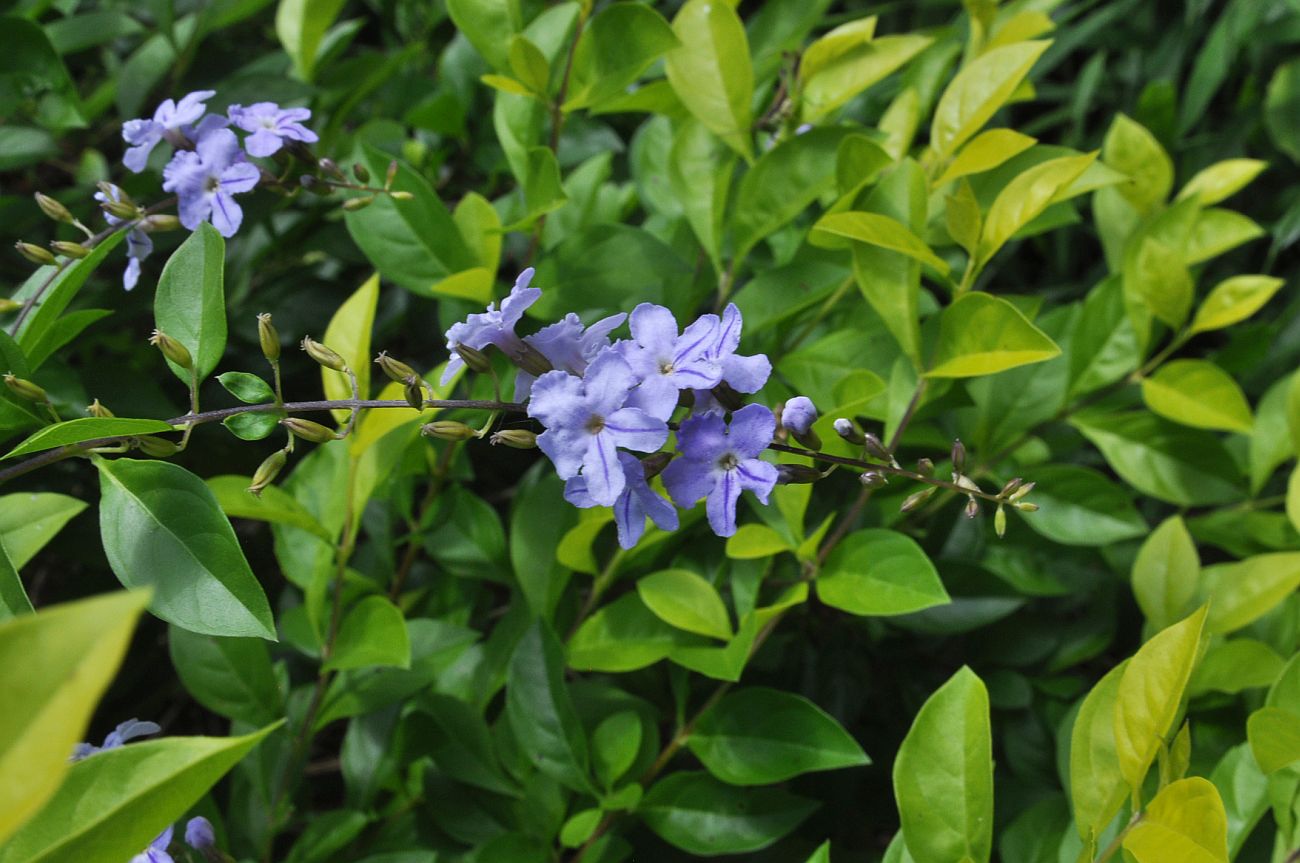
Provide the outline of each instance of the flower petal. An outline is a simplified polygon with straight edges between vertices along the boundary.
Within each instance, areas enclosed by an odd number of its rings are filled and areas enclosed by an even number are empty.
[[[669,464],[662,474],[664,485],[675,504],[680,508],[689,509],[701,498],[709,494],[714,487],[721,472],[710,463],[703,462],[692,459],[683,458],[675,460]]]
[[[637,408],[623,408],[605,417],[605,431],[611,434],[617,445],[641,452],[655,452],[667,441],[668,430],[665,422]]]
[[[626,484],[624,473],[617,457],[616,443],[609,432],[601,432],[590,436],[585,456],[582,463],[582,476],[586,479],[588,492],[593,500],[601,506],[612,506],[622,492]]]
[[[766,449],[771,442],[775,427],[775,418],[771,410],[760,404],[749,404],[732,414],[728,438],[731,450],[748,458],[753,458]]]
[[[706,502],[706,510],[709,523],[715,534],[721,537],[730,537],[736,533],[736,505],[741,492],[741,483],[737,470],[724,471],[712,490],[708,494]]]

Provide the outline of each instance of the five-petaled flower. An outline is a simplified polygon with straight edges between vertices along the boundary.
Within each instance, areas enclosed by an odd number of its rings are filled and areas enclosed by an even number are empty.
[[[752,403],[733,413],[729,428],[720,412],[709,412],[684,420],[678,432],[678,445],[683,455],[668,465],[663,474],[664,485],[678,507],[689,508],[702,497],[706,498],[706,511],[710,526],[718,536],[728,537],[736,533],[736,505],[742,490],[750,490],[764,505],[777,480],[776,467],[758,457],[770,444],[775,428],[775,417],[767,407]]]
[[[526,349],[522,340],[514,331],[526,310],[541,297],[542,290],[529,286],[535,271],[532,267],[524,269],[517,278],[509,295],[501,301],[499,310],[494,302],[489,304],[484,313],[471,314],[465,321],[454,324],[446,331],[447,347],[451,355],[440,381],[445,386],[464,365],[464,361],[457,351],[457,346],[462,345],[480,351],[493,344],[510,356],[520,355]]]
[[[232,196],[249,191],[257,184],[260,174],[257,167],[246,161],[235,134],[228,129],[221,128],[210,131],[199,139],[194,151],[183,151],[176,154],[164,170],[164,190],[176,193],[179,199],[180,222],[188,229],[195,230],[201,222],[210,219],[214,227],[225,237],[234,236],[242,221],[242,210]]]
[[[523,338],[525,343],[537,349],[555,369],[582,376],[590,363],[601,351],[610,347],[609,334],[626,320],[627,314],[620,313],[606,317],[585,328],[576,314],[568,313],[563,319]],[[518,402],[528,398],[535,376],[522,369],[516,375],[514,397]]]
[[[677,322],[669,310],[661,306],[644,303],[634,308],[629,320],[633,340],[620,342],[617,347],[639,380],[639,384],[629,397],[630,404],[659,419],[668,420],[677,405],[679,391],[683,389],[709,390],[722,379],[722,364],[711,354],[717,338],[719,321],[716,315],[702,315],[679,335]]]
[[[152,119],[135,119],[127,121],[123,126],[122,133],[123,139],[131,146],[124,155],[123,162],[132,172],[139,173],[145,168],[150,151],[169,133],[174,133],[200,120],[206,110],[206,100],[215,95],[215,91],[204,90],[190,93],[177,102],[170,99],[164,100],[156,109]]]
[[[722,366],[721,383],[738,393],[756,393],[766,384],[771,372],[771,364],[766,355],[741,356],[735,353],[739,346],[743,325],[743,317],[733,302],[723,312],[715,339],[709,349],[708,356]],[[697,389],[695,393],[695,413],[701,413],[722,408],[710,390]]]
[[[671,504],[652,489],[646,479],[642,462],[630,453],[619,452],[618,457],[625,479],[625,486],[612,505],[620,547],[627,549],[634,547],[644,533],[647,516],[661,530],[676,530],[679,524],[677,512]],[[586,479],[581,475],[568,479],[565,489],[565,500],[580,508],[589,508],[600,505],[588,492]]]
[[[287,140],[310,143],[318,141],[318,136],[301,123],[311,117],[311,111],[305,108],[282,108],[274,102],[258,102],[246,107],[233,104],[228,110],[229,119],[239,128],[250,133],[244,143],[249,155],[257,157],[269,157],[281,149]]]

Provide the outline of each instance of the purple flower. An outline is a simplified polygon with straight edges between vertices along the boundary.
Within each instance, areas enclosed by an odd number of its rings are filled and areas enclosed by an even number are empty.
[[[196,816],[187,822],[185,833],[185,842],[192,848],[199,851],[205,851],[215,846],[215,834],[213,826],[209,820],[201,816]]]
[[[618,349],[639,380],[639,385],[629,396],[629,404],[658,419],[667,420],[677,405],[679,391],[683,389],[710,389],[722,379],[722,365],[710,355],[720,321],[715,315],[702,315],[679,336],[677,322],[669,309],[643,302],[634,309],[630,317],[631,341],[619,342]]]
[[[625,487],[612,504],[620,547],[627,549],[634,547],[644,533],[645,520],[648,516],[662,530],[675,530],[679,524],[677,512],[670,503],[650,488],[641,461],[629,453],[619,451],[618,456],[625,478]],[[580,508],[589,508],[600,505],[588,493],[586,479],[580,475],[568,479],[565,489],[565,500]]]
[[[542,290],[529,286],[535,271],[530,267],[520,273],[509,295],[503,299],[499,311],[492,302],[487,307],[485,313],[470,314],[466,321],[454,324],[446,333],[447,347],[451,354],[441,379],[442,386],[448,384],[458,370],[464,366],[464,360],[456,353],[456,345],[461,344],[480,351],[491,345],[495,345],[509,355],[517,355],[525,349],[523,342],[514,332],[514,328],[522,318],[524,311],[540,298]]]
[[[570,313],[560,321],[543,328],[534,334],[523,338],[524,342],[538,350],[554,368],[581,377],[589,364],[599,352],[610,346],[609,333],[623,323],[628,315],[621,313],[604,318],[584,329],[581,321],[576,314]],[[529,396],[535,376],[521,369],[516,375],[514,397],[516,401],[525,401]]]
[[[141,269],[141,263],[154,251],[151,237],[137,224],[130,229],[126,237],[127,245],[128,264],[123,276],[124,289],[129,291],[137,284]],[[122,191],[117,185],[105,184],[108,194],[101,190],[95,193],[94,198],[101,202],[122,200]],[[115,227],[124,224],[125,220],[106,212],[105,217],[110,226]]]
[[[709,357],[722,366],[721,382],[740,393],[756,393],[764,386],[771,372],[771,363],[765,355],[742,356],[735,353],[739,346],[743,324],[741,313],[735,304],[728,304],[722,315],[716,339],[709,351]],[[715,397],[709,391],[696,389],[695,413],[722,409]]]
[[[789,430],[797,435],[806,435],[818,417],[818,413],[813,403],[807,396],[796,396],[786,401],[782,411],[782,425]]]
[[[170,132],[176,132],[200,119],[206,110],[206,100],[215,95],[215,91],[194,91],[177,102],[170,99],[164,100],[157,108],[152,119],[132,119],[123,124],[122,137],[131,146],[124,155],[123,164],[137,174],[145,168],[150,151]]]
[[[533,384],[528,415],[540,420],[547,429],[537,439],[538,446],[552,460],[560,477],[567,480],[582,472],[588,494],[597,505],[613,506],[626,485],[625,474],[616,457],[618,445],[642,452],[656,451],[667,439],[667,425],[637,408],[623,406],[636,379],[627,363],[613,351],[606,351],[593,360],[583,379],[558,370],[545,373]]]
[[[683,455],[668,465],[663,474],[664,483],[675,504],[688,509],[701,497],[707,497],[706,509],[710,526],[718,536],[728,537],[736,533],[736,505],[742,490],[750,490],[765,505],[779,475],[775,466],[758,458],[771,441],[775,426],[775,418],[769,408],[752,403],[734,412],[728,429],[721,413],[714,412],[693,416],[682,423],[678,433],[678,447]]]
[[[195,230],[201,222],[210,219],[214,227],[225,237],[234,236],[242,221],[242,211],[232,196],[249,191],[257,184],[260,175],[257,167],[245,161],[234,133],[228,129],[218,128],[209,131],[199,139],[195,150],[178,152],[164,170],[163,189],[178,194],[180,222],[188,229]]]
[[[229,119],[238,127],[251,133],[245,140],[245,147],[250,155],[258,157],[269,157],[282,148],[285,141],[316,142],[319,137],[300,123],[311,117],[310,109],[302,108],[283,109],[274,102],[259,102],[247,107],[233,105],[228,110]]]
[[[132,858],[131,863],[174,863],[174,859],[166,850],[171,843],[173,832],[173,826],[169,826],[150,843],[149,847]]]
[[[118,748],[134,738],[158,733],[162,729],[155,723],[147,721],[142,721],[132,718],[120,724],[111,732],[105,738],[102,746],[98,747],[84,742],[77,744],[71,759],[75,761],[81,760],[100,751]]]

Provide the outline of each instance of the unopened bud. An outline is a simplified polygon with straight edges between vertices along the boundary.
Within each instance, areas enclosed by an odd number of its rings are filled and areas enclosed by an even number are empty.
[[[24,257],[33,263],[40,265],[51,265],[57,263],[54,255],[48,250],[40,246],[33,244],[20,241],[15,244],[16,250]]]
[[[418,378],[413,377],[405,384],[403,392],[405,400],[413,409],[422,410],[424,406],[424,389]]]
[[[193,365],[192,357],[184,345],[159,330],[154,330],[149,340],[150,344],[158,347],[165,357],[173,363],[188,371]]]
[[[833,423],[835,430],[840,437],[851,444],[858,445],[862,445],[865,440],[864,436],[853,421],[847,418],[837,418]]]
[[[253,475],[251,483],[247,491],[255,496],[260,496],[263,490],[274,481],[287,462],[287,453],[282,449],[274,452],[261,463]]]
[[[929,477],[933,476],[934,470],[934,465],[932,460],[928,458],[922,458],[917,461],[916,472],[925,477]]]
[[[301,348],[317,363],[327,368],[342,372],[347,369],[346,363],[340,355],[325,345],[307,336],[301,341]]]
[[[158,458],[167,458],[177,453],[180,449],[179,445],[169,440],[152,436],[140,436],[136,440],[139,449],[147,455]]]
[[[954,472],[953,477],[953,482],[961,488],[965,490],[978,492],[982,491],[976,483],[968,477]]]
[[[1037,484],[1034,482],[1028,482],[1020,486],[1010,494],[1009,501],[1017,501],[1022,499],[1032,491]]]
[[[966,457],[966,451],[964,446],[959,439],[954,439],[951,452],[951,459],[954,473],[962,473],[964,469]]]
[[[354,212],[359,211],[371,205],[375,199],[373,195],[366,196],[349,199],[342,204],[342,209],[348,212]]]
[[[92,403],[86,407],[86,411],[89,416],[96,418],[112,418],[116,415],[96,398]]]
[[[17,377],[11,373],[3,375],[3,381],[10,391],[22,399],[36,403],[48,403],[47,393],[40,387],[31,381]]]
[[[418,380],[418,375],[412,367],[390,356],[385,352],[381,352],[374,361],[392,381],[405,384],[414,379]]]
[[[522,370],[536,377],[540,377],[553,369],[552,364],[541,352],[534,347],[524,342],[521,349],[511,355],[512,361]]]
[[[393,191],[389,193],[390,198],[395,201],[409,201],[414,199],[413,193],[403,190],[399,190],[397,191]]]
[[[261,313],[257,315],[259,343],[265,358],[270,362],[277,362],[280,356],[281,346],[279,334],[272,322],[272,315],[268,313]]]
[[[318,161],[318,165],[322,170],[340,180],[346,181],[345,175],[334,160],[327,158],[322,158]]]
[[[426,436],[451,441],[465,441],[477,437],[477,432],[469,426],[457,421],[442,420],[429,423],[422,426],[421,433]]]
[[[23,306],[22,302],[9,298],[0,298],[0,314],[10,313],[19,309]]]
[[[1023,483],[1023,478],[1017,477],[1008,481],[1002,488],[999,493],[999,496],[1004,498],[1016,491]]]
[[[67,257],[78,259],[84,258],[90,254],[90,249],[76,242],[64,241],[53,241],[49,245],[54,251]]]
[[[860,475],[859,479],[862,485],[868,488],[878,488],[887,484],[887,478],[882,474],[876,471],[866,471]]]
[[[287,417],[280,420],[280,424],[297,437],[313,443],[325,443],[337,439],[336,433],[331,429],[319,423],[298,417]]]
[[[34,196],[38,206],[46,216],[56,221],[69,224],[73,223],[75,219],[67,207],[57,200],[38,191]]]
[[[898,466],[892,454],[874,434],[867,432],[864,436],[864,446],[867,452],[872,456],[880,460],[885,461],[896,467]]]
[[[479,349],[458,343],[455,347],[455,351],[472,371],[481,374],[491,372],[491,364],[485,352]]]
[[[823,478],[824,474],[819,470],[810,466],[793,464],[777,464],[777,484],[809,484]]]
[[[931,486],[908,496],[903,502],[900,507],[900,512],[908,512],[916,508],[925,502],[934,494],[936,487]]]
[[[299,177],[299,183],[305,189],[314,193],[324,195],[332,193],[334,188],[324,183],[314,176],[309,174],[304,174]]]
[[[178,230],[182,227],[180,220],[177,216],[169,214],[158,214],[147,217],[144,221],[144,227],[151,232],[164,232]]]
[[[664,470],[674,457],[674,454],[666,451],[660,451],[647,456],[641,459],[641,463],[644,475],[647,481],[652,479]]]
[[[362,163],[355,163],[352,167],[352,171],[355,178],[360,182],[364,184],[369,182],[370,178],[370,172]]]
[[[505,429],[493,433],[489,439],[490,443],[494,445],[504,445],[518,449],[531,449],[536,448],[537,433],[528,430],[518,429]]]
[[[140,217],[141,211],[135,203],[126,199],[116,200],[111,199],[100,202],[100,207],[108,214],[122,220],[134,220]]]
[[[391,160],[387,168],[384,188],[389,189],[394,181],[398,171],[398,162],[395,160]]]
[[[979,514],[980,510],[979,502],[975,497],[970,497],[967,503],[964,512],[965,516],[969,519],[973,519]]]
[[[1025,512],[1035,512],[1039,510],[1039,505],[1031,502],[1015,502],[1012,504],[1017,510]]]
[[[1006,532],[1006,517],[1004,508],[1000,503],[996,510],[994,518],[994,527],[996,535],[1000,538],[1004,537]]]
[[[711,391],[714,397],[723,408],[729,411],[734,411],[738,410],[743,406],[744,402],[743,398],[739,392],[723,381],[711,389]]]

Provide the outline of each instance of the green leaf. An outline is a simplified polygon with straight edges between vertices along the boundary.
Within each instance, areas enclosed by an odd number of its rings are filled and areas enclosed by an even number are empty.
[[[380,194],[367,208],[344,213],[348,231],[357,245],[383,277],[418,295],[427,297],[443,291],[438,286],[446,277],[477,266],[474,257],[467,247],[455,223],[434,189],[423,176],[399,160],[392,190],[410,193],[414,198],[402,201]],[[388,154],[368,144],[362,143],[357,159],[368,168],[372,177],[385,177],[391,158]],[[463,291],[453,295],[486,303],[490,298],[491,283],[487,283],[481,295],[467,296]]]
[[[239,738],[175,737],[136,743],[96,754],[73,765],[62,785],[45,807],[0,849],[0,863],[55,863],[74,860],[128,860],[146,846],[166,827],[176,821],[278,724]]]
[[[981,133],[968,142],[950,163],[933,185],[938,187],[962,177],[991,170],[1033,146],[1038,140],[1011,129],[992,129]]]
[[[280,0],[276,11],[275,26],[276,34],[292,61],[297,76],[305,81],[312,81],[319,50],[327,32],[345,4],[345,0]]]
[[[591,18],[578,41],[574,52],[568,97],[562,109],[568,111],[599,104],[625,95],[628,86],[636,81],[653,62],[680,44],[669,23],[654,9],[640,3],[618,2],[603,8]]]
[[[262,404],[274,401],[274,392],[268,383],[260,377],[251,373],[231,371],[221,374],[217,378],[222,387],[242,402],[246,404]]]
[[[98,309],[80,309],[64,315],[56,320],[39,343],[32,346],[28,352],[30,367],[34,369],[39,368],[53,355],[71,342],[87,328],[94,323],[113,314],[110,310]]]
[[[877,16],[868,16],[843,23],[824,34],[809,45],[804,51],[798,66],[799,72],[805,80],[812,78],[838,58],[842,57],[860,46],[870,44],[875,35],[878,21]]]
[[[40,125],[55,130],[86,127],[86,121],[82,114],[76,86],[43,28],[22,16],[6,15],[0,18],[0,94],[0,113],[12,118],[28,99],[34,104],[34,117]]]
[[[814,584],[818,597],[827,605],[858,615],[898,615],[948,603],[950,599],[929,557],[910,537],[894,531],[873,528],[856,531],[839,543],[828,557]]]
[[[174,427],[162,420],[144,419],[83,417],[47,426],[32,434],[2,457],[11,458],[99,439],[136,435],[153,434],[176,431]]]
[[[1121,772],[1116,744],[1114,719],[1121,679],[1128,664],[1127,660],[1108,672],[1090,691],[1082,702],[1071,731],[1069,763],[1070,793],[1077,831],[1084,842],[1095,845],[1128,796],[1127,785]]]
[[[1134,507],[1129,493],[1122,487],[1111,482],[1099,472],[1083,467],[1051,465],[1035,469],[1033,478],[1038,485],[1032,499],[1040,511],[1025,515],[1025,522],[1037,533],[1060,544],[1085,546],[1108,545],[1145,534],[1148,526]]]
[[[1026,41],[990,50],[966,65],[950,82],[940,98],[933,117],[931,129],[931,146],[940,158],[946,158],[980,130],[1017,90],[1034,64],[1051,43],[1047,41]]]
[[[1207,623],[1208,631],[1217,634],[1227,633],[1245,626],[1266,614],[1285,600],[1300,586],[1300,552],[1280,552],[1257,555],[1238,562],[1218,564],[1204,568],[1202,576],[1203,588],[1211,606]]]
[[[870,760],[855,740],[830,716],[804,697],[775,689],[750,687],[730,693],[700,717],[687,740],[687,746],[714,776],[732,785],[761,785],[779,782],[810,772],[866,765]]]
[[[1248,743],[1241,743],[1227,751],[1215,767],[1210,778],[1223,797],[1228,823],[1228,840],[1230,855],[1235,860],[1253,829],[1268,808],[1268,781],[1259,769],[1250,751]]]
[[[1246,319],[1263,307],[1284,284],[1284,279],[1260,275],[1237,275],[1224,280],[1214,287],[1198,309],[1190,326],[1190,334],[1225,328]]]
[[[833,52],[819,52],[818,48],[825,45],[834,34],[859,22],[849,22],[811,45],[805,54],[805,61],[811,56],[814,62],[812,67],[800,66],[801,91],[799,103],[803,122],[814,122],[835,110],[902,67],[935,42],[932,37],[918,34],[893,35],[860,41]],[[818,54],[828,55],[818,60]]]
[[[523,30],[523,22],[519,0],[446,0],[447,11],[458,30],[490,64],[493,68],[504,71],[509,68],[508,56],[511,36]]]
[[[678,644],[689,641],[689,636],[670,626],[648,609],[637,593],[630,593],[601,608],[585,620],[568,643],[568,665],[576,670],[614,672],[625,672],[645,667],[666,658]]]
[[[508,60],[512,74],[523,84],[527,91],[545,98],[549,89],[550,71],[547,59],[533,42],[521,34],[516,34],[509,42]]]
[[[24,492],[0,496],[0,544],[14,568],[20,569],[61,530],[66,523],[85,509],[88,504],[78,499],[64,494]]]
[[[1148,537],[1139,550],[1133,564],[1131,578],[1135,598],[1145,617],[1155,630],[1164,629],[1185,616],[1195,596],[1200,572],[1199,558],[1195,544],[1181,517],[1175,514],[1162,522]]]
[[[1191,777],[1174,782],[1163,788],[1143,811],[1141,820],[1131,829],[1123,841],[1123,848],[1139,863],[1228,863],[1227,834],[1227,817],[1218,791],[1210,781],[1201,777]]]
[[[691,571],[679,569],[671,569],[654,573],[637,580],[637,591],[642,601],[654,614],[667,623],[681,630],[724,640],[731,638],[733,631],[726,607],[716,590],[708,581]]]
[[[723,214],[729,191],[736,158],[704,125],[692,119],[683,119],[674,135],[672,145],[668,155],[667,176],[669,187],[697,238],[718,271],[722,270],[720,255]]]
[[[14,295],[12,299],[33,303],[31,309],[18,326],[15,337],[20,348],[28,355],[36,355],[41,344],[51,332],[62,314],[84,285],[88,278],[125,237],[126,231],[116,231],[97,244],[85,258],[72,262],[56,272],[53,266],[38,268]]]
[[[1052,159],[1033,166],[1011,180],[998,194],[985,217],[980,241],[976,255],[977,266],[982,266],[1008,241],[1018,232],[1043,213],[1049,205],[1057,201],[1069,188],[1095,161],[1096,153]]]
[[[265,642],[251,638],[229,638],[196,634],[172,625],[168,638],[171,662],[187,691],[203,706],[222,716],[257,726],[272,722],[284,713],[284,703]]]
[[[1234,158],[1218,162],[1198,172],[1182,189],[1177,196],[1177,201],[1196,197],[1201,205],[1208,206],[1219,202],[1231,196],[1254,180],[1269,165],[1265,161],[1243,158]]]
[[[993,767],[988,695],[983,682],[968,668],[964,666],[924,703],[900,747],[893,767],[893,784],[906,846],[915,863],[988,862],[991,854],[993,819]]]
[[[1241,498],[1240,477],[1232,457],[1220,441],[1208,432],[1193,430],[1169,423],[1144,411],[1115,414],[1092,414],[1074,417],[1070,422],[1101,451],[1110,465],[1122,479],[1142,493],[1181,506],[1199,506],[1229,502]]]
[[[111,594],[61,605],[0,623],[0,688],[5,692],[6,708],[0,712],[0,860],[5,857],[6,841],[54,795],[70,768],[69,756],[77,742],[82,740],[96,705],[110,683],[126,651],[138,617],[148,599],[145,592]]]
[[[678,772],[658,781],[646,795],[636,810],[648,827],[670,844],[690,854],[706,856],[752,852],[768,847],[793,830],[809,816],[817,806],[815,802],[776,788],[739,788],[722,783],[703,772]]]
[[[938,344],[926,375],[932,378],[968,377],[993,374],[1023,365],[1049,360],[1061,354],[1060,348],[1009,301],[978,291],[961,296],[941,313]]]
[[[511,564],[532,614],[549,618],[568,582],[569,571],[555,560],[555,552],[562,538],[578,520],[576,512],[563,498],[563,483],[552,470],[535,473],[521,484],[509,521],[510,530],[508,548]]]
[[[222,425],[240,440],[253,441],[263,440],[276,430],[283,415],[279,412],[250,412],[238,414],[227,417],[222,421]]]
[[[340,355],[355,375],[361,399],[369,395],[371,361],[370,352],[371,338],[379,295],[379,275],[373,275],[336,310],[320,341]],[[352,386],[347,375],[322,366],[321,371],[324,394],[327,399],[340,400],[353,398]],[[338,423],[343,424],[351,413],[346,410],[336,410],[331,412]]]
[[[1130,788],[1139,788],[1162,742],[1171,731],[1197,659],[1206,619],[1206,607],[1202,608],[1182,621],[1160,632],[1143,645],[1128,663],[1119,684],[1114,721],[1116,747],[1121,773]]]
[[[579,792],[589,790],[587,741],[563,678],[563,648],[556,636],[539,620],[532,624],[519,642],[509,663],[506,690],[506,709],[511,727],[522,751],[538,770],[566,786]]]
[[[752,123],[753,73],[744,25],[730,4],[709,0],[688,0],[673,20],[672,29],[681,45],[665,54],[665,69],[668,81],[682,103],[695,118],[748,161],[752,159]]]
[[[1129,181],[1115,187],[1123,197],[1141,213],[1151,212],[1156,206],[1166,201],[1172,188],[1174,172],[1170,157],[1151,132],[1125,115],[1118,113],[1107,132],[1102,149],[1102,159],[1107,165],[1129,176]]]
[[[213,371],[224,353],[227,335],[224,289],[224,264],[225,242],[215,228],[205,221],[169,258],[159,279],[154,305],[157,329],[184,345],[192,357],[196,379],[201,382]],[[180,380],[188,386],[191,381],[191,372],[168,360],[168,365]]]
[[[1144,401],[1153,412],[1175,422],[1192,427],[1249,434],[1254,426],[1250,407],[1240,388],[1230,375],[1208,361],[1186,359],[1172,361],[1160,367],[1153,375],[1142,380],[1142,393]]]
[[[1247,723],[1247,736],[1254,757],[1264,774],[1272,773],[1290,765],[1300,759],[1300,714],[1281,707],[1266,706],[1255,711],[1249,717]]]
[[[1262,642],[1247,638],[1239,638],[1218,643],[1210,648],[1198,666],[1189,684],[1189,695],[1194,696],[1210,692],[1219,692],[1234,694],[1250,689],[1270,686],[1282,671],[1285,664],[1281,656],[1270,647]]]
[[[126,587],[151,587],[155,590],[149,608],[156,616],[196,633],[229,636],[255,636],[275,641],[275,630],[269,604],[211,490],[197,477],[175,464],[119,458],[115,460],[96,459],[101,489],[100,526],[105,552],[116,576]]]
[[[320,524],[312,514],[287,492],[277,486],[269,486],[263,489],[259,497],[247,492],[252,478],[236,475],[222,475],[205,480],[226,516],[251,519],[298,527],[316,535],[327,542],[333,542],[334,537]]]
[[[359,600],[344,616],[333,651],[322,666],[324,670],[338,670],[381,666],[409,668],[411,660],[411,647],[405,619],[401,611],[383,596],[371,595]]]
[[[601,721],[592,733],[592,759],[596,775],[603,787],[610,788],[631,768],[640,750],[643,733],[643,728],[640,717],[635,711],[628,710],[612,714]]]
[[[753,523],[740,526],[735,534],[728,538],[726,545],[726,556],[735,559],[755,559],[764,558],[791,550],[789,543],[774,530],[762,524]]]
[[[887,216],[868,212],[842,212],[828,215],[819,220],[813,227],[814,232],[842,237],[902,253],[915,260],[946,276],[950,269],[947,263],[937,256],[927,244],[901,223]]]
[[[504,230],[522,230],[534,223],[536,219],[563,206],[567,200],[560,174],[560,169],[554,152],[548,147],[532,147],[527,150],[527,165],[523,188],[525,216],[522,220],[506,227]]]
[[[1237,212],[1220,208],[1210,208],[1201,212],[1197,218],[1191,235],[1188,239],[1184,253],[1188,265],[1194,265],[1211,259],[1243,244],[1266,234],[1266,230],[1249,217]]]
[[[0,545],[0,622],[26,614],[32,613],[34,609],[25,590],[16,568],[5,549]]]
[[[603,814],[602,810],[598,808],[589,808],[576,813],[566,820],[561,829],[559,837],[561,845],[570,848],[576,848],[582,845],[592,836],[600,822]]]

